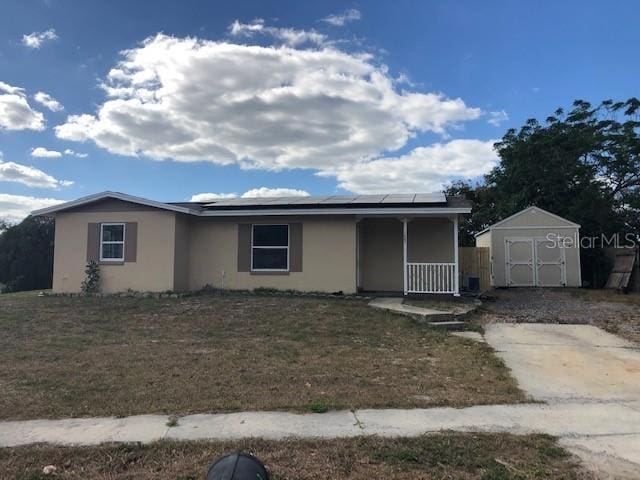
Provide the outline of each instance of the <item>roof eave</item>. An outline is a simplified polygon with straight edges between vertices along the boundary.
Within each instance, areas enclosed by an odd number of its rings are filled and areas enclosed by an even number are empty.
[[[133,196],[118,192],[107,191],[79,198],[75,200],[36,210],[31,212],[31,216],[45,216],[88,204],[108,198],[112,198],[128,202],[186,214],[197,215],[198,213],[193,210],[183,207],[177,206]]]

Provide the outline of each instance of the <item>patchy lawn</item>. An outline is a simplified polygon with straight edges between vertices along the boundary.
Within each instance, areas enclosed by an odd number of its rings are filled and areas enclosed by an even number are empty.
[[[247,410],[312,410],[355,408],[454,406],[519,402],[525,400],[508,371],[488,346],[414,324],[411,320],[368,307],[365,302],[353,300],[246,296],[204,296],[170,299],[48,297],[0,294],[0,419],[15,419],[167,413],[181,415],[190,413]]]
[[[623,294],[608,290],[570,289],[499,289],[489,292],[481,310],[485,313],[480,317],[483,322],[528,322],[592,324],[633,341],[640,342],[640,293]]]
[[[0,450],[0,469],[3,475],[20,480],[39,480],[52,477],[41,474],[43,467],[49,465],[57,467],[55,479],[80,479],[113,480],[134,478],[144,480],[204,479],[209,464],[223,454],[238,450],[252,452],[268,466],[274,480],[309,480],[313,479],[368,480],[373,478],[390,480],[439,479],[517,480],[540,479],[568,480],[594,478],[581,469],[572,456],[558,446],[553,438],[542,435],[516,436],[505,434],[478,434],[444,433],[407,439],[385,439],[370,437],[339,440],[309,441],[274,441],[252,440],[220,443],[206,442],[161,442],[149,445],[107,445],[77,448],[42,446],[32,446]]]

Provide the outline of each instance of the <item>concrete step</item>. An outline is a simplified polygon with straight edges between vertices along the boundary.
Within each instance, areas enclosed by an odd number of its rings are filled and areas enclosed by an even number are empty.
[[[425,322],[423,323],[431,327],[445,330],[454,331],[458,331],[465,330],[467,326],[467,323],[463,321],[437,321],[433,322]]]

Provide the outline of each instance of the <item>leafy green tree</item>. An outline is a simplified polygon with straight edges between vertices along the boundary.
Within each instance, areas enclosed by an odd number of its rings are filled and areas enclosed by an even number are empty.
[[[52,279],[54,231],[54,219],[43,217],[28,217],[19,224],[10,226],[5,223],[0,226],[0,284],[4,285],[3,290],[9,292],[51,288]]]

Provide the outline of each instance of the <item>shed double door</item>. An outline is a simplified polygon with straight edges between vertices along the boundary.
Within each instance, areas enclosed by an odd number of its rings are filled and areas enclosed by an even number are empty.
[[[507,237],[505,240],[506,282],[508,286],[551,287],[561,287],[566,285],[566,270],[565,251],[558,242],[554,242],[544,237]]]

